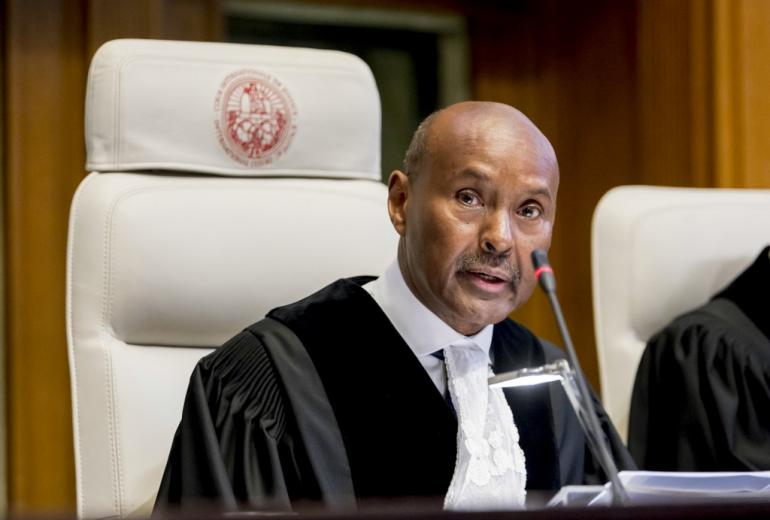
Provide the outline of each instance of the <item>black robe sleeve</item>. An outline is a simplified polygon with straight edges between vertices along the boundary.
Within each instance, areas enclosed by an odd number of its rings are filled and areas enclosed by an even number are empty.
[[[770,470],[770,343],[748,322],[738,323],[746,318],[724,301],[715,300],[705,307],[679,318],[649,341],[639,366],[633,393],[629,429],[629,448],[642,468],[650,470],[696,471]]]
[[[175,435],[156,503],[156,512],[171,509],[199,513],[201,507],[233,511],[241,509],[258,510],[290,510],[295,499],[319,499],[318,486],[277,373],[264,345],[251,331],[246,330],[200,361],[192,374],[184,404],[182,419]]]

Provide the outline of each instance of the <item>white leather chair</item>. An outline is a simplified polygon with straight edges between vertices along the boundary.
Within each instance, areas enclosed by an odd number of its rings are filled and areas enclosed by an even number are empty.
[[[386,214],[386,188],[380,181],[380,110],[377,90],[369,69],[357,57],[333,51],[206,43],[122,40],[107,43],[95,55],[89,72],[86,111],[87,176],[78,189],[71,207],[67,272],[67,331],[72,386],[78,514],[82,518],[149,514],[176,428],[190,371],[198,359],[275,307],[301,298],[342,276],[380,273],[395,255],[396,236]]]
[[[705,303],[751,263],[770,240],[770,190],[753,190],[624,186],[610,190],[600,201],[594,213],[592,235],[592,271],[594,315],[603,404],[624,439],[627,435],[630,400],[637,366],[649,338],[679,315]]]

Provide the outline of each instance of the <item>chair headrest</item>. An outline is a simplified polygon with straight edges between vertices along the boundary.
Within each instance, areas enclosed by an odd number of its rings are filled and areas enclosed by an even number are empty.
[[[369,68],[356,56],[335,51],[234,44],[145,40],[114,40],[103,45],[94,56],[89,72],[86,106],[87,169],[94,172],[164,170],[240,176],[288,176],[380,179],[380,104],[374,80]]]

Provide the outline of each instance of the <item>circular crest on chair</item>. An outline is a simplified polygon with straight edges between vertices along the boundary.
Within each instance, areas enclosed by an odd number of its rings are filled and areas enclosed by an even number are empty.
[[[232,73],[225,78],[217,94],[215,103],[217,135],[220,143],[228,155],[236,161],[248,167],[261,166],[272,162],[283,154],[289,146],[296,130],[294,119],[296,115],[296,109],[292,99],[287,90],[276,78],[253,69],[243,69]]]

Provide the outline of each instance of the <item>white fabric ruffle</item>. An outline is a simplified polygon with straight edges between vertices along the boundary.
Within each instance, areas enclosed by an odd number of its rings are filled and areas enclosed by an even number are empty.
[[[501,389],[490,389],[487,382],[491,372],[488,362],[488,356],[471,341],[463,341],[444,349],[449,391],[458,416],[457,451],[455,471],[444,502],[445,509],[462,510],[486,510],[519,509],[524,507],[525,496],[526,472],[524,454],[519,445],[519,436],[512,414]]]

